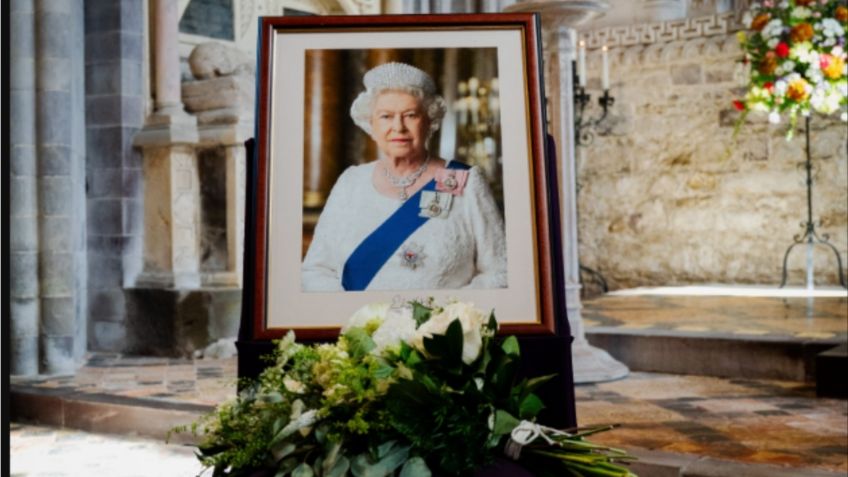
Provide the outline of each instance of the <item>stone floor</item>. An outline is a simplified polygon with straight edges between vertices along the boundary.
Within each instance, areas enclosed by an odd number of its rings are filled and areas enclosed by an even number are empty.
[[[186,446],[180,446],[143,438],[95,434],[79,431],[13,423],[10,427],[10,477],[67,477],[92,476],[115,477],[184,477],[198,475],[203,468],[195,457],[193,449]]]
[[[79,394],[106,395],[118,397],[147,399],[165,402],[179,402],[215,406],[234,396],[237,383],[237,358],[221,359],[177,359],[129,356],[111,353],[94,353],[89,355],[86,363],[74,376],[45,378],[21,378],[13,376],[9,379],[12,385],[35,386],[42,389]]]
[[[817,468],[848,473],[848,401],[816,398],[814,386],[801,383],[759,380],[741,380],[694,376],[656,374],[636,372],[619,381],[577,386],[576,391],[578,420],[581,425],[620,423],[622,427],[594,437],[596,441],[610,445],[699,455],[743,462]]]

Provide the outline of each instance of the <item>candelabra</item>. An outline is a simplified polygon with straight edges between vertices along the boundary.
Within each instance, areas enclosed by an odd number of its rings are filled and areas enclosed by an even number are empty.
[[[473,76],[458,83],[458,96],[454,104],[457,128],[456,158],[470,165],[479,166],[484,172],[498,198],[500,193],[500,181],[494,179],[500,177],[500,126],[500,105],[498,77],[483,81]]]
[[[602,109],[601,115],[593,119],[586,117],[585,110],[592,97],[586,92],[585,51],[585,42],[581,41],[579,47],[579,54],[576,61],[572,59],[572,68],[575,132],[576,145],[586,146],[592,143],[594,139],[593,129],[606,118],[610,107],[614,104],[615,99],[609,93],[609,65],[607,47],[602,47],[602,79],[603,95],[598,98],[598,103]]]

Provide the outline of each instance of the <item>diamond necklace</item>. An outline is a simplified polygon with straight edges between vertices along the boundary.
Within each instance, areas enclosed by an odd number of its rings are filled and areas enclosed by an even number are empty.
[[[425,160],[419,168],[407,176],[398,177],[389,172],[388,168],[384,164],[383,169],[384,175],[392,185],[400,189],[399,196],[400,200],[405,200],[409,197],[406,190],[410,186],[423,174],[427,167],[430,159],[430,155],[427,155]]]

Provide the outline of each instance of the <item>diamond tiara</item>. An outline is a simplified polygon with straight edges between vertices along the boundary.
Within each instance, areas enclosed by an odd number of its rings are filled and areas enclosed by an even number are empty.
[[[425,72],[413,66],[404,63],[394,62],[390,62],[373,68],[365,74],[363,81],[368,91],[406,87],[412,87],[421,89],[424,93],[430,95],[435,94],[436,89],[432,78]]]

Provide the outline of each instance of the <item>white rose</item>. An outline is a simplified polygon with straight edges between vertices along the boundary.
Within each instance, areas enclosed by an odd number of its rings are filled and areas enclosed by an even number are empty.
[[[389,308],[384,320],[380,326],[373,334],[372,338],[376,345],[372,353],[379,354],[386,348],[399,346],[401,342],[409,342],[415,334],[416,330],[416,323],[412,315],[412,308],[408,306],[396,307]]]
[[[456,302],[444,307],[441,312],[434,315],[419,327],[413,339],[413,345],[423,352],[423,338],[435,335],[443,335],[454,320],[459,319],[463,333],[463,340],[462,361],[467,364],[472,363],[479,356],[482,345],[482,329],[486,322],[486,316],[479,310],[473,307],[472,303]]]
[[[305,387],[303,383],[287,376],[283,377],[283,384],[286,390],[292,393],[297,394],[303,394],[305,391]]]
[[[374,303],[362,307],[354,313],[342,329],[342,334],[351,328],[365,328],[370,322],[375,321],[379,324],[383,322],[389,309],[389,303]]]

